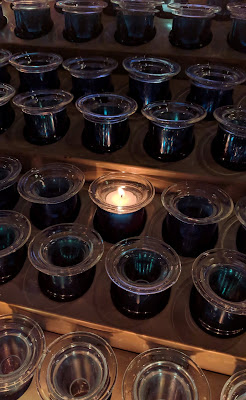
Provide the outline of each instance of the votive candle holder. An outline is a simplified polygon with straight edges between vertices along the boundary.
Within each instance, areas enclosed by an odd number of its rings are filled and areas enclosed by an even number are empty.
[[[237,2],[235,3],[227,4],[227,7],[230,13],[231,19],[231,28],[227,38],[228,43],[233,49],[238,51],[244,53],[246,52],[246,35],[245,31],[246,27],[246,7],[245,3],[241,2]]]
[[[231,400],[242,399],[242,400],[245,395],[246,391],[246,371],[245,369],[237,372],[232,375],[226,382],[222,389],[220,397],[220,400]]]
[[[7,69],[8,64],[12,54],[10,51],[4,49],[0,49],[0,82],[3,83],[9,83],[11,78],[9,73]]]
[[[1,156],[0,159],[0,210],[9,210],[14,208],[17,203],[19,199],[19,194],[17,190],[17,185],[22,166],[19,160],[15,158],[8,156]]]
[[[0,83],[0,134],[4,133],[12,124],[14,120],[15,116],[15,113],[11,105],[10,101],[15,94],[15,90],[11,85],[7,84]]]

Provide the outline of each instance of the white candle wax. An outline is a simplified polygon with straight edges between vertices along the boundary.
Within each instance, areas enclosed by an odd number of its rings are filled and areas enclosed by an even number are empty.
[[[105,199],[108,204],[120,207],[127,206],[131,206],[136,204],[137,202],[137,198],[135,194],[134,194],[130,191],[125,190],[121,187],[109,193],[106,197],[106,199]]]

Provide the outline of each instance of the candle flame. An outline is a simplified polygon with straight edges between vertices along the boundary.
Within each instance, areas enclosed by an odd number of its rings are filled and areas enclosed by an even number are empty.
[[[124,192],[123,188],[119,187],[118,189],[118,193],[121,198],[123,198],[125,196],[125,192]]]

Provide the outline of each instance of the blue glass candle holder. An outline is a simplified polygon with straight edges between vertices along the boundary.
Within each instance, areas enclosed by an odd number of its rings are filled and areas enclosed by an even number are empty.
[[[167,304],[170,296],[171,288],[177,281],[181,272],[181,264],[178,256],[174,250],[163,242],[151,237],[132,237],[134,238],[125,239],[113,246],[109,251],[106,258],[105,263],[107,273],[111,280],[111,297],[115,306],[120,312],[128,317],[135,319],[147,319],[152,317],[161,312]]]
[[[169,80],[180,72],[180,66],[176,63],[166,59],[140,56],[125,58],[122,65],[129,72],[129,96],[135,100],[138,104],[139,110],[144,106],[155,101],[162,100],[171,100],[171,92],[169,88]]]
[[[232,21],[231,29],[228,35],[228,44],[234,49],[240,52],[245,53],[246,51],[246,5],[243,3],[237,3],[233,4],[228,4],[227,7],[230,13]]]
[[[4,28],[5,27],[7,23],[7,18],[3,15],[2,4],[2,0],[0,3],[0,30]]]
[[[23,133],[26,140],[31,143],[37,145],[45,145],[57,142],[64,137],[67,132],[70,125],[70,120],[67,114],[66,107],[73,99],[73,95],[62,90],[51,90],[37,90],[23,93],[14,97],[13,103],[22,110],[25,121],[25,125]]]
[[[245,291],[246,283],[246,256],[234,250],[220,249],[214,249],[201,254],[195,261],[192,268],[192,277],[194,285],[190,297],[190,310],[193,318],[199,327],[209,334],[219,337],[227,338],[239,335],[246,331],[246,295]]]
[[[27,218],[23,215],[15,211],[3,210],[0,213],[0,285],[5,283],[11,280],[19,273],[23,266],[25,261],[27,252],[25,244],[29,238],[31,231],[31,225]]]
[[[22,39],[29,40],[35,39],[43,36],[49,33],[53,26],[53,22],[50,15],[50,9],[48,0],[43,1],[37,0],[13,0],[13,6],[16,26],[14,31],[16,36]],[[12,0],[6,0],[11,2]]]
[[[19,194],[17,190],[17,181],[18,181],[22,166],[19,160],[12,157],[5,156],[1,156],[0,159],[0,210],[9,210],[14,208],[17,203],[19,199]]]
[[[117,375],[117,361],[113,350],[109,344],[102,338],[92,333],[82,332],[81,331],[69,333],[60,337],[52,343],[50,345],[45,352],[37,371],[37,388],[39,395],[42,400],[63,398],[65,399],[86,398],[86,400],[109,400],[111,396],[115,383]]]
[[[96,265],[102,256],[103,252],[103,242],[100,236],[97,232],[79,224],[62,224],[53,226],[47,228],[35,236],[29,246],[28,253],[29,260],[32,264],[39,272],[39,285],[42,292],[48,297],[53,300],[62,302],[66,301],[70,301],[82,296],[90,287],[93,281],[96,269]]]
[[[10,75],[7,69],[8,64],[12,54],[10,51],[2,49],[0,49],[0,82],[3,83],[9,83],[10,81]]]
[[[173,14],[173,18],[172,29],[169,35],[169,40],[172,45],[178,47],[185,49],[194,49],[201,48],[208,45],[212,39],[211,22],[216,13],[220,11],[220,7],[211,6],[194,4],[171,3],[168,7],[169,7]]]
[[[246,197],[244,197],[239,200],[238,201],[235,206],[235,211],[238,221],[239,219],[240,225],[237,232],[236,239],[236,244],[238,251],[242,252],[242,253],[246,254]]]
[[[56,3],[61,6],[65,19],[65,28],[63,32],[63,35],[66,40],[73,42],[86,42],[99,36],[103,30],[103,26],[101,21],[102,11],[108,5],[104,1],[98,0],[89,1],[87,0],[63,0]]]
[[[0,363],[1,367],[0,380],[0,395],[1,399],[12,400],[16,400],[23,395],[31,383],[33,376],[41,358],[42,354],[45,349],[45,339],[44,334],[40,326],[35,321],[28,317],[18,314],[13,314],[9,315],[4,315],[0,316]]]
[[[149,128],[144,140],[144,150],[153,158],[165,162],[170,161],[172,162],[180,160],[188,156],[193,150],[195,142],[193,131],[194,124],[205,118],[206,114],[205,110],[201,107],[197,105],[189,103],[169,102],[154,102],[156,103],[151,103],[142,109],[142,113],[149,121]]]
[[[44,229],[49,226],[62,223],[70,223],[74,222],[78,215],[80,210],[80,198],[78,193],[83,187],[85,179],[84,175],[80,169],[70,164],[64,164],[55,163],[49,164],[42,167],[32,169],[22,176],[18,184],[18,190],[21,196],[26,200],[31,203],[30,214],[30,221],[39,229]]]
[[[4,84],[0,83],[0,134],[4,133],[12,124],[15,118],[15,113],[11,105],[10,101],[12,97],[13,97],[15,93],[15,89],[11,86],[7,84]]]
[[[186,71],[186,75],[190,78],[191,82],[190,92],[187,97],[187,101],[201,105],[207,112],[207,120],[213,120],[213,112],[219,107],[233,104],[233,90],[235,86],[241,84],[246,80],[246,73],[238,68],[220,65],[204,64],[198,64],[189,67]]]
[[[128,119],[137,109],[137,103],[132,99],[125,96],[109,93],[104,93],[100,94],[93,94],[79,98],[76,103],[76,107],[84,115],[84,128],[82,134],[82,141],[84,146],[93,152],[98,153],[110,153],[119,150],[127,143],[130,133]]]
[[[195,257],[204,251],[213,248],[216,244],[218,237],[218,223],[230,215],[233,209],[233,203],[230,197],[223,191],[212,185],[206,184],[202,184],[198,182],[182,182],[171,186],[164,190],[161,197],[162,203],[167,212],[167,214],[163,222],[162,232],[164,241],[172,246],[176,250],[179,255],[186,257]]]
[[[243,398],[246,392],[246,370],[244,369],[245,370],[240,370],[240,371],[233,374],[226,382],[222,389],[220,397],[220,400],[234,400],[238,399]]]
[[[113,92],[114,88],[111,79],[111,74],[113,70],[117,68],[118,64],[116,60],[106,57],[93,57],[80,57],[68,59],[63,62],[63,67],[71,73],[73,89],[72,90],[75,100],[82,96],[91,94],[96,93],[109,92]]]
[[[23,92],[42,89],[55,89],[59,88],[60,84],[59,77],[58,79],[57,69],[62,62],[62,57],[56,54],[39,52],[30,53],[24,52],[26,53],[18,53],[12,56],[10,60],[10,64],[19,72],[20,84],[19,88],[19,92]]]
[[[145,225],[146,219],[146,214],[145,207],[151,202],[155,193],[153,185],[143,177],[139,175],[124,173],[116,173],[118,172],[104,175],[92,182],[89,188],[89,195],[93,202],[98,206],[94,218],[94,228],[100,233],[104,240],[111,243],[116,243],[121,240],[128,237],[137,236],[141,233]]]

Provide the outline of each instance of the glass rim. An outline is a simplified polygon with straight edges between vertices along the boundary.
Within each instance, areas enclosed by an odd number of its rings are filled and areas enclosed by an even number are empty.
[[[111,0],[111,2],[117,5],[119,11],[126,11],[143,13],[146,12],[154,13],[158,12],[157,7],[162,5],[163,4],[163,0]]]
[[[176,2],[167,5],[167,6],[174,15],[190,18],[212,18],[216,15],[215,14],[221,11],[221,7],[217,6],[208,5],[196,4],[192,4],[174,3]]]
[[[0,251],[0,257],[1,259],[15,252],[25,245],[29,238],[31,234],[31,224],[28,218],[22,214],[16,211],[12,210],[0,210],[0,225],[3,225],[11,227],[16,231],[14,232],[18,234],[13,243],[9,246]]]
[[[239,19],[246,19],[246,4],[242,2],[234,2],[236,3],[227,4],[227,9],[230,13],[232,18]]]
[[[237,115],[244,115],[246,121],[246,109],[240,108],[242,107],[230,106],[223,106],[216,109],[213,114],[216,120],[227,129],[231,130],[230,131],[233,135],[245,138],[246,136],[246,127],[242,125],[238,125],[232,122],[232,121],[236,119]]]
[[[8,84],[2,83],[0,83],[0,92],[1,90],[5,92],[3,96],[0,97],[0,106],[2,106],[8,103],[14,95],[15,95],[16,91],[14,87]]]
[[[66,59],[62,64],[63,68],[69,71],[72,76],[79,78],[91,78],[102,77],[110,74],[113,70],[117,68],[118,62],[114,59],[109,57],[97,56],[92,56],[90,57],[78,57]],[[79,69],[75,67],[81,65],[81,63],[87,64],[94,63],[98,63],[98,67],[93,70]],[[102,64],[100,67],[100,63]]]
[[[246,227],[246,196],[241,198],[240,198],[235,205],[235,208],[234,208],[236,216],[241,224],[245,227]]]
[[[28,256],[29,260],[34,267],[41,272],[47,275],[58,276],[73,276],[85,272],[97,264],[103,255],[104,249],[103,240],[98,232],[83,225],[76,223],[65,223],[51,226],[41,231],[31,241],[28,248]],[[57,240],[66,238],[66,237],[78,239],[90,246],[90,253],[80,262],[72,266],[67,267],[63,267],[53,264],[48,258],[48,249],[49,245]]]
[[[228,313],[232,313],[238,315],[246,315],[246,299],[242,301],[236,302],[231,301],[224,299],[215,293],[212,289],[209,283],[209,278],[211,274],[219,265],[223,264],[227,264],[236,269],[236,267],[239,265],[235,264],[235,260],[240,263],[240,267],[244,263],[245,271],[246,269],[246,255],[235,250],[220,248],[213,248],[215,249],[208,250],[204,252],[197,257],[193,263],[192,268],[192,277],[193,283],[196,289],[203,298],[209,303]],[[207,259],[211,259],[211,264],[208,268],[202,262]],[[209,272],[206,271],[209,267]]]
[[[12,66],[15,67],[18,71],[26,73],[35,73],[48,72],[53,70],[57,68],[61,64],[63,60],[61,56],[57,54],[53,53],[43,52],[21,52],[13,54],[9,61]],[[43,57],[45,59],[45,63],[42,65],[37,65],[23,64],[23,60],[24,61],[29,57],[34,57],[35,59],[35,56]],[[36,61],[31,59],[31,63]],[[47,61],[47,57],[49,57],[48,64]]]
[[[13,54],[9,51],[4,49],[0,49],[0,67],[2,67],[6,66],[9,62],[10,59],[12,55]]]
[[[105,264],[106,271],[111,281],[120,288],[134,294],[143,295],[149,295],[159,293],[172,287],[177,281],[181,273],[181,264],[179,256],[173,248],[164,242],[155,238],[148,236],[143,237],[133,237],[126,239],[124,239],[112,246],[106,255]],[[148,250],[162,257],[165,262],[165,267],[169,269],[168,273],[162,281],[158,283],[155,282],[146,284],[129,281],[124,277],[118,268],[120,260],[127,252],[133,249],[140,250]]]
[[[100,0],[91,0],[93,1],[85,0],[59,0],[61,1],[57,1],[58,6],[60,6],[64,12],[89,14],[94,13],[103,12],[101,11],[109,5],[104,1]]]
[[[235,373],[227,380],[222,389],[220,397],[220,400],[235,400],[240,398],[240,396],[238,397],[239,396],[233,397],[238,394],[235,393],[241,386],[246,389],[246,369],[239,371]]]
[[[26,200],[32,203],[43,204],[55,204],[63,202],[69,199],[78,193],[82,188],[85,182],[85,176],[83,172],[77,167],[75,165],[63,163],[50,163],[40,167],[41,168],[33,168],[25,173],[19,180],[17,188],[20,195]],[[64,177],[69,180],[72,184],[70,188],[63,194],[59,196],[53,197],[43,197],[32,191],[33,187],[33,180],[35,184],[39,179],[41,180],[47,178],[60,178]]]
[[[26,7],[30,10],[35,9],[45,8],[49,9],[50,8],[49,3],[52,0],[36,0],[38,1],[32,0],[5,0],[8,1],[6,2],[13,3],[13,10],[25,9]]]
[[[166,211],[182,222],[190,224],[206,225],[218,223],[230,215],[233,210],[233,201],[229,195],[221,189],[211,184],[202,184],[201,182],[191,181],[183,181],[168,187],[161,193],[161,201]],[[179,200],[189,196],[193,196],[206,199],[213,206],[214,212],[206,218],[200,218],[190,217],[182,213],[177,206]],[[213,205],[216,204],[216,207]]]
[[[22,169],[22,165],[18,159],[10,156],[0,156],[0,168],[2,167],[6,168],[6,166],[10,166],[11,169],[9,174],[5,178],[0,180],[0,191],[5,189],[13,185],[16,181]]]

